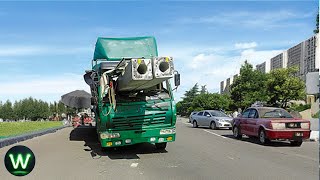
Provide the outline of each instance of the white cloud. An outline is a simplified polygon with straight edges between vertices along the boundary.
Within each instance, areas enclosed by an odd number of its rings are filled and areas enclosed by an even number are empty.
[[[200,85],[207,85],[208,92],[219,92],[220,86],[220,82],[236,74],[238,74],[241,66],[244,62],[246,60],[254,66],[263,62],[269,59],[282,52],[282,50],[256,50],[252,48],[246,49],[234,49],[219,47],[213,47],[201,48],[201,46],[197,47],[183,47],[175,46],[175,48],[168,48],[164,51],[166,55],[170,55],[174,57],[175,61],[175,69],[178,70],[181,75],[181,85],[175,93],[176,100],[179,101],[181,97],[182,97],[186,90],[188,90],[196,83]],[[254,46],[250,44],[245,46],[247,47]]]
[[[43,54],[49,55],[56,54],[54,55],[69,54],[74,54],[86,52],[90,53],[93,51],[93,47],[61,47],[37,46],[33,46],[31,45],[27,46],[23,46],[17,45],[19,46],[7,45],[0,45],[0,57],[4,57],[21,56],[28,56],[45,55]]]
[[[257,47],[258,44],[255,42],[249,42],[247,43],[237,43],[234,45],[236,49],[246,49],[253,48]]]
[[[303,12],[288,10],[284,10],[270,11],[259,12],[245,11],[241,11],[224,13],[217,13],[216,15],[199,17],[185,17],[177,20],[175,23],[186,24],[192,24],[197,23],[209,24],[229,26],[238,26],[250,28],[261,28],[266,29],[286,27],[297,27],[302,25],[303,21],[298,23],[296,22],[290,22],[290,20],[299,20],[313,16],[314,16],[314,13],[307,12]]]
[[[9,81],[0,83],[0,95],[1,93],[0,101],[4,101],[8,99],[12,101],[17,100],[22,98],[26,98],[31,96],[36,98],[40,98],[47,101],[47,100],[51,101],[55,100],[56,101],[60,100],[61,95],[78,89],[83,90],[90,92],[89,86],[84,82],[82,75],[72,74],[62,74],[64,75],[54,77],[32,76],[27,76],[22,79],[13,77]]]

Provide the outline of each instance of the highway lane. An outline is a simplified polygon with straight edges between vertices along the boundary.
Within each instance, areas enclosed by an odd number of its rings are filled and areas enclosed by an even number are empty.
[[[261,146],[254,139],[245,138],[242,140],[236,140],[231,137],[232,134],[230,130],[213,130],[206,128],[192,128],[191,124],[186,123],[187,119],[183,118],[179,118],[177,122],[177,137],[176,142],[168,144],[166,151],[157,151],[153,145],[149,144],[142,144],[126,147],[111,151],[104,152],[100,149],[93,129],[80,129],[72,132],[72,128],[67,128],[59,131],[54,134],[49,134],[19,143],[27,146],[32,149],[36,156],[36,167],[31,173],[22,179],[218,179],[226,180],[275,179],[311,179],[318,179],[319,175],[319,163],[318,165],[319,146],[317,142],[306,142],[300,147],[290,147],[287,143],[277,142],[267,146]],[[3,158],[6,152],[11,146],[0,149],[0,179],[21,179],[14,177],[6,171],[3,163]]]

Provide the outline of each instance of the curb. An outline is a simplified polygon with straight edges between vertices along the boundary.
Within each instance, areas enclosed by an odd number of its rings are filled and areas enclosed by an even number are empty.
[[[30,139],[34,138],[35,137],[44,135],[49,133],[53,133],[57,131],[58,130],[62,129],[70,126],[61,126],[59,127],[53,128],[37,131],[29,133],[16,136],[12,137],[4,138],[5,139],[0,139],[0,148],[14,144],[20,142]]]
[[[319,131],[311,131],[310,138],[309,137],[310,141],[318,141],[319,139]]]

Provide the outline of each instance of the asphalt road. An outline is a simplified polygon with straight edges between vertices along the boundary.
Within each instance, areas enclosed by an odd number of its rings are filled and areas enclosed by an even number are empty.
[[[28,175],[24,177],[13,177],[4,167],[4,156],[6,152],[11,146],[5,147],[0,149],[0,179],[44,179],[48,180],[53,179],[129,179],[184,179],[206,179],[229,180],[257,180],[261,179],[284,180],[302,180],[310,180],[319,178],[319,144],[316,142],[304,142],[301,147],[290,147],[288,143],[276,142],[268,146],[262,146],[258,144],[256,140],[247,138],[240,140],[236,140],[232,138],[232,132],[229,130],[211,130],[207,128],[192,128],[191,124],[186,123],[186,119],[179,118],[177,124],[177,138],[175,142],[168,144],[166,151],[157,151],[153,145],[149,144],[143,144],[135,145],[106,152],[101,151],[93,129],[79,129],[73,132],[71,128],[62,129],[53,134],[49,134],[19,143],[27,146],[32,149],[36,156],[36,165],[34,170]]]

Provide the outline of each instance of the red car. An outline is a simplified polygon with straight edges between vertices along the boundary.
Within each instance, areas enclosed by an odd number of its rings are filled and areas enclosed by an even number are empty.
[[[233,119],[233,129],[232,127],[234,138],[241,139],[243,134],[244,134],[250,137],[258,137],[260,143],[263,144],[270,142],[270,140],[289,140],[292,146],[301,146],[302,140],[310,138],[310,121],[297,118],[295,118],[282,108],[264,107],[252,107],[247,109],[238,117]]]

